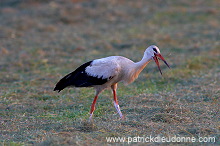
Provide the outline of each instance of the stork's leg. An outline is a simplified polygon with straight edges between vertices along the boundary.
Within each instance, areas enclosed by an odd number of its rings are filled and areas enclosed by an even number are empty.
[[[117,84],[115,84],[111,86],[113,93],[114,101],[114,105],[117,111],[120,116],[121,120],[122,119],[124,118],[122,114],[119,106],[116,92],[117,86]]]
[[[95,109],[95,105],[98,98],[98,94],[96,94],[96,95],[91,106],[90,113],[89,121],[93,120],[92,119],[93,113]]]

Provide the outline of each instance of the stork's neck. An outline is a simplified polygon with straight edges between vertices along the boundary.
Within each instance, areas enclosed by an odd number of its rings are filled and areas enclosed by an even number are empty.
[[[151,60],[151,57],[148,57],[146,54],[146,52],[142,59],[142,60],[133,64],[135,65],[131,68],[130,69],[129,73],[128,71],[128,76],[125,80],[126,85],[127,84],[130,84],[132,82],[137,78],[140,73],[144,68]]]
[[[147,55],[146,53],[145,53],[141,61],[135,63],[136,69],[136,70],[139,74],[145,67],[152,59],[152,57]]]

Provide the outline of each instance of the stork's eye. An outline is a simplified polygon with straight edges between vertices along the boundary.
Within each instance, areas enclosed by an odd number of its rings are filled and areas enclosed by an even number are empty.
[[[154,53],[158,53],[156,48],[153,48],[153,50],[156,52]]]

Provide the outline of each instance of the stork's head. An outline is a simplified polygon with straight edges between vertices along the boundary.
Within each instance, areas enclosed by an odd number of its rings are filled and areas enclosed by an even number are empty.
[[[148,57],[152,57],[150,58],[153,59],[157,65],[159,70],[161,74],[162,76],[162,74],[159,63],[158,58],[161,59],[170,69],[170,67],[167,62],[166,62],[164,58],[160,53],[160,51],[158,47],[154,45],[152,45],[148,47],[145,52]]]

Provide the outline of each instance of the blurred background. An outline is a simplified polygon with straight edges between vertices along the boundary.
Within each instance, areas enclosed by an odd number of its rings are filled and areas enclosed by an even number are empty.
[[[2,143],[15,143],[20,144],[27,143],[58,144],[65,140],[71,144],[106,143],[105,136],[128,136],[135,136],[148,133],[167,135],[171,134],[187,135],[187,132],[194,136],[202,135],[219,137],[219,127],[217,115],[219,114],[219,91],[220,65],[219,61],[220,47],[220,0],[180,0],[176,1],[170,0],[156,0],[152,1],[142,0],[135,1],[131,0],[40,0],[0,0],[0,103],[2,127],[0,129]],[[157,45],[160,49],[161,53],[173,69],[169,70],[161,61],[163,77],[161,77],[154,62],[150,63],[142,73],[135,83],[127,87],[120,84],[119,99],[123,111],[127,116],[127,121],[119,122],[113,106],[110,92],[104,92],[97,106],[96,121],[96,126],[88,126],[83,121],[88,118],[89,107],[93,99],[93,89],[68,89],[58,94],[52,91],[56,82],[63,76],[72,71],[84,62],[103,57],[114,55],[124,56],[134,61],[140,61],[146,48],[153,44]]]

